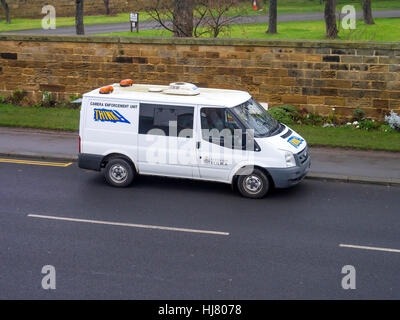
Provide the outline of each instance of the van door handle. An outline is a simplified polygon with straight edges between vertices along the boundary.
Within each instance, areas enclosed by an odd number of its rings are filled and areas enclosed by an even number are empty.
[[[200,149],[201,143],[199,140],[196,144],[196,148],[199,149]]]

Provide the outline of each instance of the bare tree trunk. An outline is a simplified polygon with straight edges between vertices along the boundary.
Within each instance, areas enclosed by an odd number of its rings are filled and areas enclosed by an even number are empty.
[[[324,16],[325,17],[326,31],[326,37],[330,39],[334,39],[338,37],[338,31],[336,23],[336,8],[337,0],[326,0]]]
[[[364,23],[367,24],[375,24],[374,21],[372,14],[371,4],[371,0],[363,0],[362,6],[363,8],[363,13]]]
[[[194,14],[193,15],[194,9],[194,0],[174,0],[174,19],[173,23],[174,35],[176,37],[192,37],[194,24],[193,22]]]
[[[5,11],[6,17],[6,21],[8,25],[11,21],[10,16],[10,12],[8,4],[6,0],[1,0],[1,3]]]
[[[277,0],[269,0],[269,26],[267,32],[269,34],[276,34],[277,32]]]
[[[79,35],[84,35],[84,25],[83,21],[84,11],[84,0],[75,0],[76,2],[76,17],[75,21],[76,29],[76,34]]]
[[[111,13],[110,7],[109,4],[109,0],[104,0],[105,7],[106,11],[106,15],[110,15]]]

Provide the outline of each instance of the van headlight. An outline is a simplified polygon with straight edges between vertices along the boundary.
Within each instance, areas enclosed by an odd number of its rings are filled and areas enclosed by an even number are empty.
[[[287,167],[292,167],[296,166],[296,161],[293,153],[289,151],[287,151],[281,150],[284,151],[286,166]]]

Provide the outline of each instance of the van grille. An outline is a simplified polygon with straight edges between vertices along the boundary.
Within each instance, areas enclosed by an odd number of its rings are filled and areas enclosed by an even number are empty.
[[[309,157],[308,147],[306,145],[306,148],[297,154],[297,157],[300,164],[304,164],[304,162],[306,162]]]

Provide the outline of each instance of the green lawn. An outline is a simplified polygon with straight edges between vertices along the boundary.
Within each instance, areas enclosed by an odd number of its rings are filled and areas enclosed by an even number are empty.
[[[278,23],[278,34],[272,35],[266,34],[267,24],[233,25],[219,37],[234,38],[261,39],[313,39],[318,40],[325,39],[325,25],[324,21],[302,21],[300,22],[284,22]],[[340,30],[339,35],[340,40],[387,41],[393,41],[398,42],[400,38],[400,18],[377,18],[374,25],[365,25],[362,20],[357,20],[357,28],[354,30]],[[155,37],[172,37],[171,31],[163,30],[145,30],[138,33],[125,32],[98,34],[105,36],[132,36]]]
[[[225,36],[229,36],[233,38],[249,38],[272,39],[313,39],[318,40],[325,39],[325,30],[326,30],[324,21],[304,21],[300,22],[286,22],[278,23],[278,33],[275,35],[269,35],[265,33],[267,27],[265,24],[243,25],[232,26]],[[339,39],[344,40],[384,41],[399,41],[400,37],[400,18],[377,18],[375,21],[375,25],[365,25],[362,20],[357,20],[356,30],[344,30],[339,27]]]
[[[372,149],[377,150],[400,151],[400,133],[396,132],[367,131],[363,130],[343,127],[331,128],[326,128],[301,125],[292,125],[291,127],[304,137],[310,145],[357,148],[360,149]],[[78,130],[79,126],[79,110],[75,109],[51,108],[27,107],[18,107],[10,105],[0,104],[0,126],[23,127],[63,130]]]
[[[307,143],[312,146],[314,146],[350,147],[360,149],[382,150],[393,151],[400,151],[400,133],[396,132],[367,131],[358,129],[342,127],[326,127],[328,128],[300,125],[292,125],[291,127],[306,139]]]
[[[320,5],[318,0],[278,0],[278,14],[317,12],[322,12],[324,9],[324,5]],[[42,28],[41,27],[41,19],[12,19],[11,24],[7,24],[3,18],[0,21],[0,32]],[[129,12],[111,16],[102,15],[96,16],[88,16],[84,17],[84,23],[87,25],[109,23],[118,23],[125,22],[129,25]],[[264,15],[269,13],[266,6],[263,11],[255,11],[254,12],[250,0],[229,11],[228,15],[232,16],[241,15]],[[381,10],[400,9],[400,1],[396,0],[376,0],[372,1],[372,10]],[[75,26],[75,17],[59,17],[57,20],[57,27],[70,26]],[[357,10],[361,10],[361,0],[338,0],[338,10],[344,5],[354,5]],[[140,13],[140,20],[143,21],[151,19],[146,13]],[[0,11],[2,15],[4,11]]]
[[[74,109],[52,108],[26,107],[19,107],[7,104],[0,104],[0,126],[21,127],[66,130],[78,130],[79,126],[79,110]]]
[[[306,13],[315,12],[324,12],[325,3],[321,5],[319,0],[279,0],[277,3],[277,8],[278,14]],[[228,15],[236,15],[238,12],[242,15],[249,15],[268,14],[268,0],[266,5],[262,11],[253,11],[252,5],[250,1],[248,1],[240,6],[240,7],[230,11]],[[383,10],[400,9],[400,1],[396,0],[372,0],[372,10]],[[344,5],[353,5],[356,9],[358,11],[362,10],[361,4],[361,0],[337,0],[337,8],[338,12]]]
[[[42,19],[27,19],[15,18],[17,19],[12,19],[10,24],[6,24],[5,20],[3,18],[0,22],[0,32],[14,31],[21,30],[34,29],[38,29],[42,28],[41,23]],[[129,28],[129,13],[123,13],[113,16],[100,15],[96,16],[84,16],[84,24],[86,25],[127,22],[127,28]],[[75,26],[75,17],[59,17],[56,21],[56,27]],[[140,20],[144,21],[149,19],[149,16],[145,13],[140,13]]]

